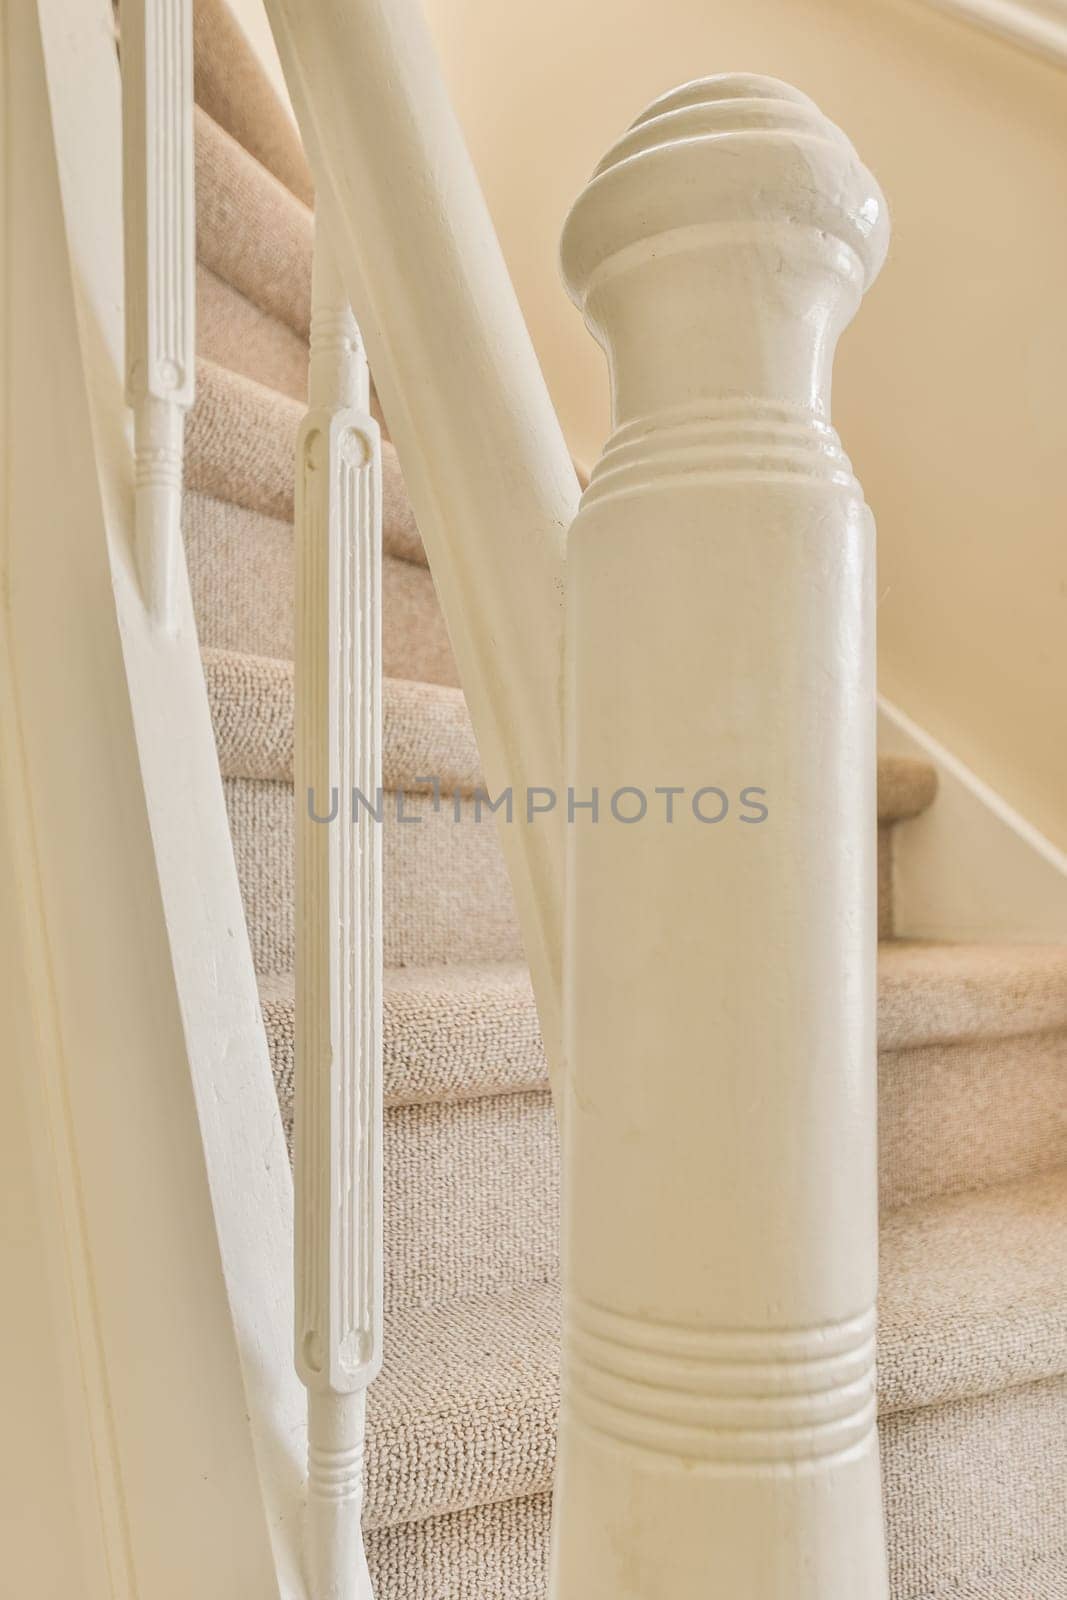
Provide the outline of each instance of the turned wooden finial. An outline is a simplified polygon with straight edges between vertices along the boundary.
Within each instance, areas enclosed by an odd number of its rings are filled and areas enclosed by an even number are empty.
[[[561,254],[564,281],[612,364],[616,423],[706,396],[755,395],[827,414],[829,402],[829,372],[835,341],[882,265],[888,244],[888,211],[878,184],[859,160],[849,140],[806,95],[776,79],[734,73],[695,81],[656,100],[608,152],[575,204],[564,227]]]

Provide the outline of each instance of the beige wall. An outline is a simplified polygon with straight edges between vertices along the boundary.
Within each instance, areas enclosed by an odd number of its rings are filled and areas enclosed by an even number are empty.
[[[566,209],[604,148],[650,98],[678,82],[709,72],[744,68],[784,76],[809,92],[849,132],[887,191],[896,226],[890,262],[842,346],[834,415],[878,518],[880,541],[880,669],[882,690],[980,774],[1061,847],[1067,841],[1067,75],[910,0],[589,0],[545,0],[502,6],[495,0],[426,0],[451,85],[553,393],[576,454],[594,459],[607,426],[602,361],[558,284],[554,250]]]

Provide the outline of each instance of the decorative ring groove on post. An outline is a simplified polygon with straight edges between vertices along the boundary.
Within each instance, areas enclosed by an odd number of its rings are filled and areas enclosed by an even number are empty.
[[[798,1330],[666,1329],[639,1319],[572,1306],[565,1385],[575,1416],[587,1426],[641,1449],[742,1471],[778,1466],[788,1470],[851,1451],[868,1440],[875,1425],[875,1319],[872,1311],[839,1323]]]

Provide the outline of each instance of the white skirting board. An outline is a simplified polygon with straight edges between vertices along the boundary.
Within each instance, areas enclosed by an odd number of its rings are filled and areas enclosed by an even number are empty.
[[[969,769],[890,702],[879,697],[878,747],[881,754],[917,757],[933,764],[940,780],[936,801],[925,813],[898,829],[894,843],[894,911],[897,934],[903,937],[1019,943],[1067,941],[1067,857]]]

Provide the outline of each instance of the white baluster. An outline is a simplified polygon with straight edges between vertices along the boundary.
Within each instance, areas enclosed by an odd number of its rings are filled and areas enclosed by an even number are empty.
[[[615,426],[568,540],[568,773],[579,803],[599,789],[600,820],[579,809],[567,831],[564,1384],[551,1592],[555,1600],[708,1600],[883,1600],[887,1593],[874,1398],[876,1243],[874,963],[875,885],[873,524],[828,416],[834,344],[881,265],[889,233],[882,194],[843,136],[806,97],[772,80],[732,76],[688,85],[653,105],[607,156],[574,207],[562,239],[565,279],[611,361]],[[645,820],[627,826],[612,815],[612,797],[627,787],[648,797]],[[621,794],[616,811],[635,817],[639,798]]]
[[[361,1534],[365,1394],[381,1363],[382,1250],[381,1233],[381,845],[379,828],[366,807],[351,811],[354,789],[374,804],[381,773],[380,570],[380,445],[378,427],[368,413],[369,379],[359,332],[322,237],[315,249],[309,400],[297,447],[297,714],[295,775],[297,820],[297,1012],[295,1128],[296,1354],[298,1371],[309,1392],[307,1565],[313,1600],[367,1600],[371,1593]]]
[[[195,378],[195,230],[193,188],[192,16],[190,0],[122,0],[120,7],[123,103],[124,201],[127,402],[134,411],[136,561],[144,604],[156,621],[168,628],[173,622],[173,588],[180,540],[184,412],[192,404]]]

